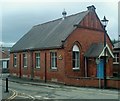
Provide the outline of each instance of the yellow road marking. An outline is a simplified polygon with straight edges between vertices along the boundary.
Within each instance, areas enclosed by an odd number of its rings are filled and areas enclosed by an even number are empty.
[[[35,98],[33,96],[22,93],[24,95],[29,96],[27,97],[23,96],[19,96],[17,91],[10,89],[13,93],[12,96],[11,96],[4,101],[9,101],[14,99],[14,98],[18,96],[21,97],[28,98],[32,98],[34,101]]]
[[[18,95],[16,91],[11,89],[10,89],[13,93],[13,95],[6,99],[8,100],[5,101],[9,100],[9,101],[13,99]]]

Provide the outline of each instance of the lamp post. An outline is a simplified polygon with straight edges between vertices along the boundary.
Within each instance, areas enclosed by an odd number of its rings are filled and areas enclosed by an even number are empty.
[[[104,88],[108,87],[107,86],[106,77],[106,35],[107,33],[106,28],[108,21],[104,15],[103,21],[102,19],[101,21],[103,25],[104,31]]]

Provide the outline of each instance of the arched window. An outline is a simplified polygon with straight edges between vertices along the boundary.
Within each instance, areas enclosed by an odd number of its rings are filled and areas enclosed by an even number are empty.
[[[80,69],[80,51],[78,46],[76,45],[74,45],[72,51],[72,61],[73,69]]]

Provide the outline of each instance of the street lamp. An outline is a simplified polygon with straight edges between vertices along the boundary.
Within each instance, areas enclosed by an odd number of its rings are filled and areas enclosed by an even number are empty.
[[[104,15],[103,21],[102,19],[101,21],[103,25],[104,31],[104,50],[105,48],[104,53],[104,87],[105,89],[107,85],[106,78],[106,36],[107,32],[106,29],[105,29],[108,23],[108,21]]]
[[[104,28],[104,30],[107,25],[109,20],[108,21],[104,15],[103,21],[102,19],[101,21]]]

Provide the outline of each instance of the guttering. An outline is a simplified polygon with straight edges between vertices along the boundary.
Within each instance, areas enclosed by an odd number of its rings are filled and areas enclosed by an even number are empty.
[[[50,47],[38,48],[29,49],[17,50],[10,51],[10,53],[25,52],[30,51],[32,51],[42,50],[46,50],[59,49],[63,49],[65,47],[62,45],[60,46]]]

